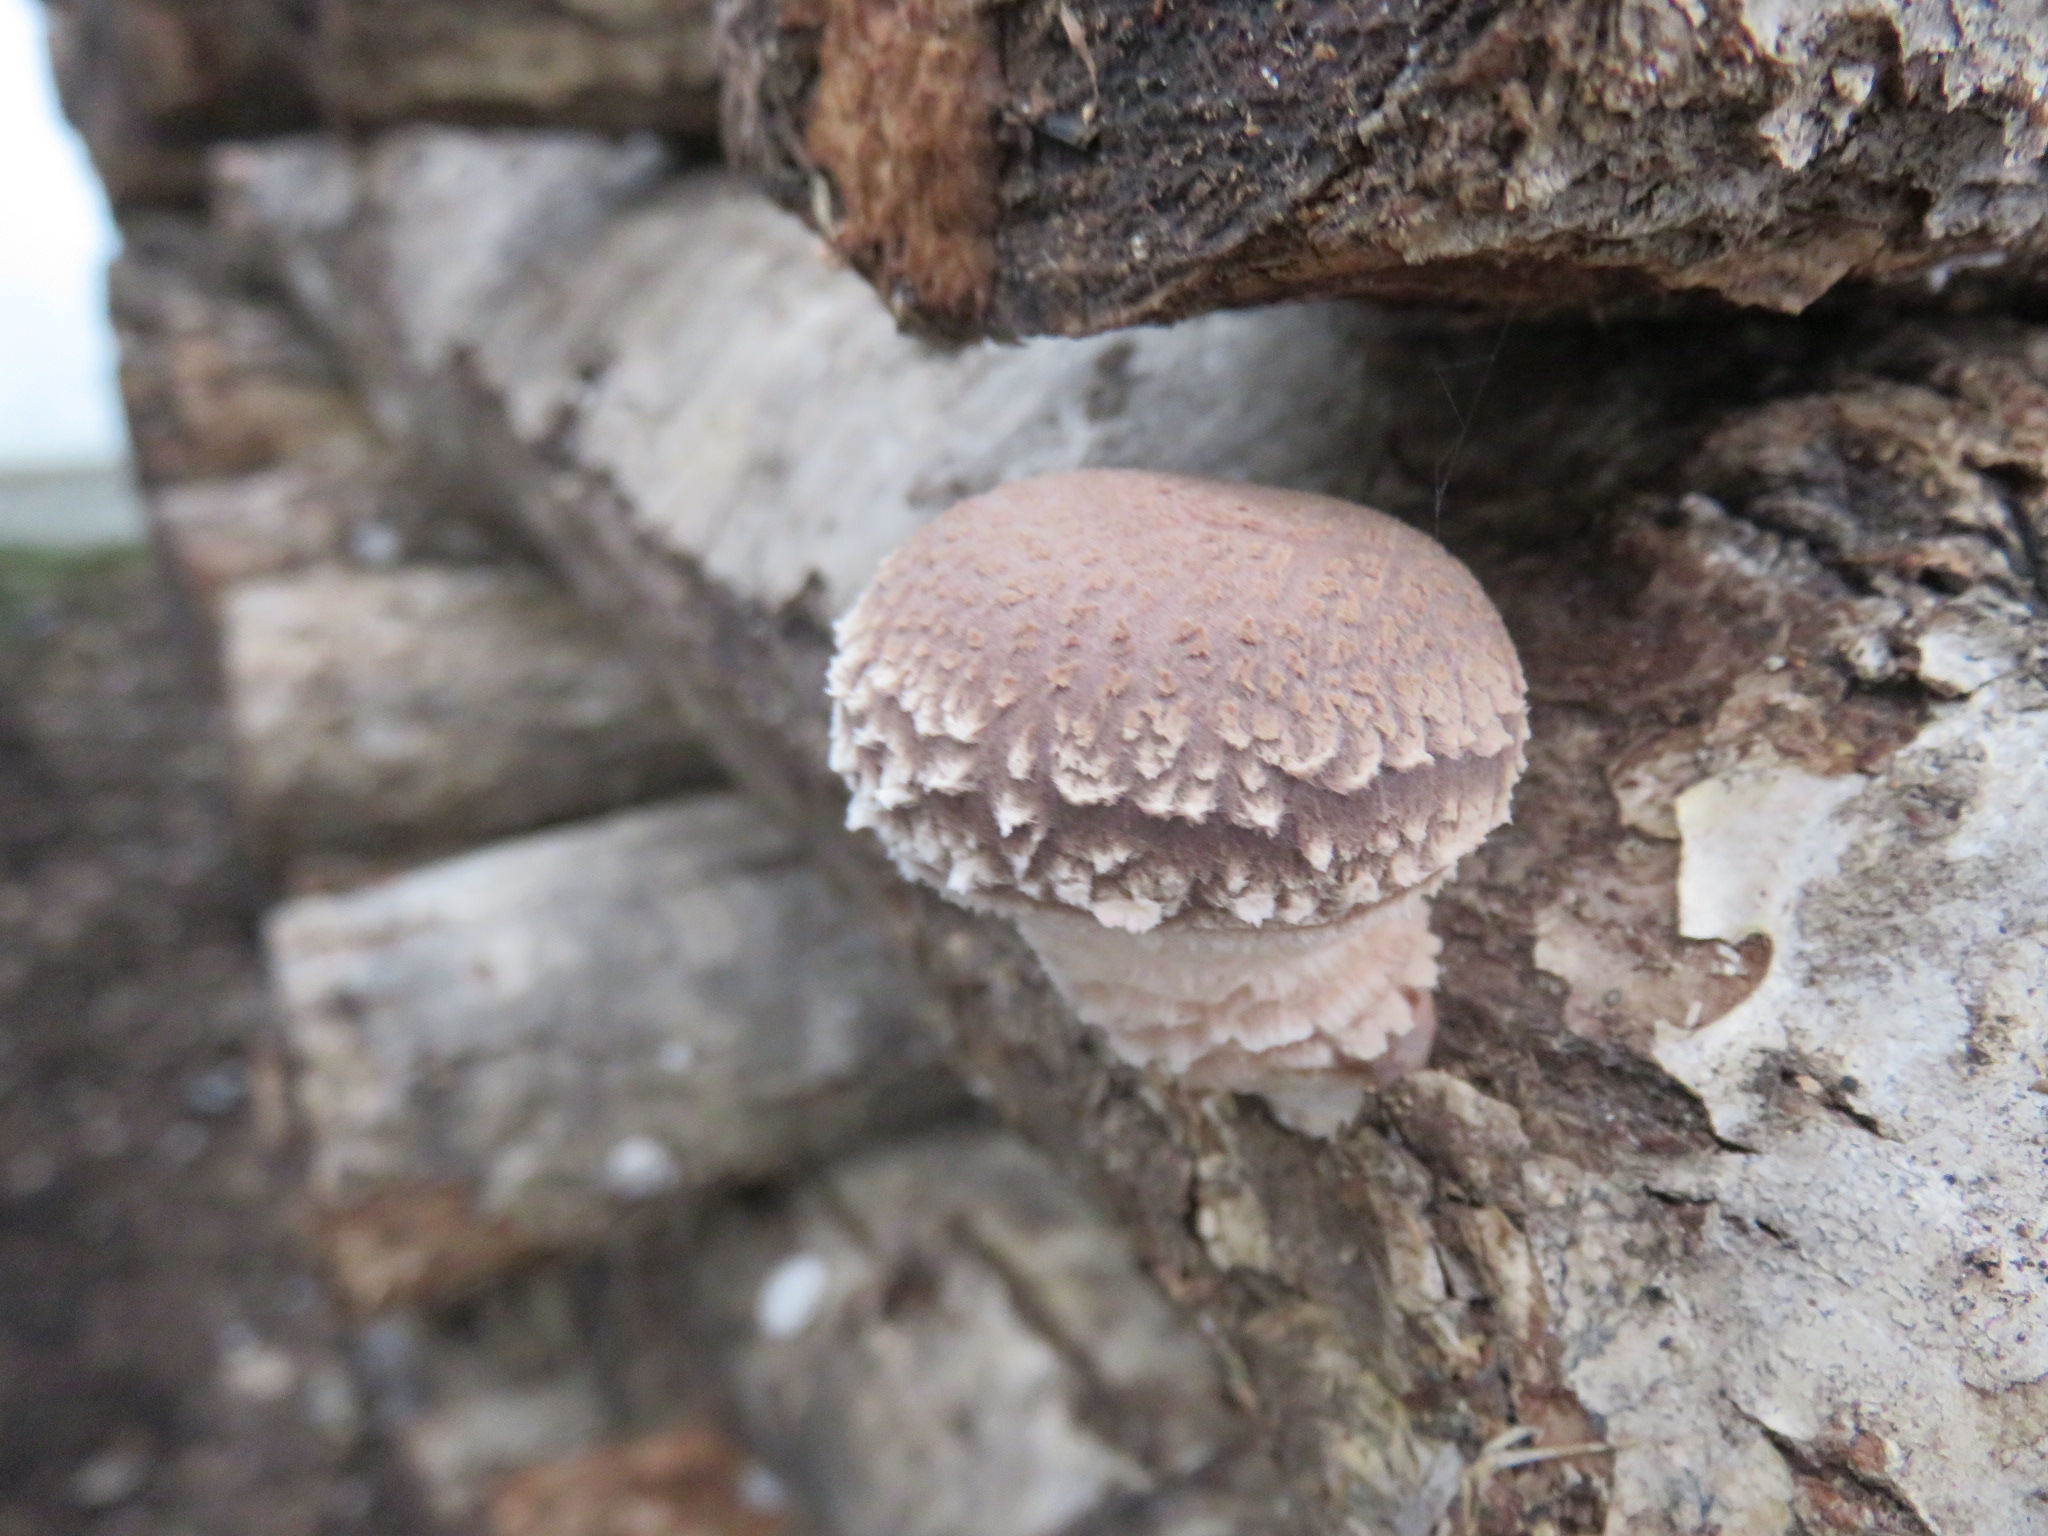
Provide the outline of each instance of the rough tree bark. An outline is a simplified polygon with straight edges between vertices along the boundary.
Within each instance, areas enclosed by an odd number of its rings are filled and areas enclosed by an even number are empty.
[[[788,205],[809,215],[911,326],[951,336],[1092,332],[1238,305],[1346,293],[1534,311],[1636,304],[1688,290],[1794,311],[1845,279],[1910,280],[2044,246],[2040,96],[2048,77],[2048,13],[2037,3],[1960,7],[1923,1],[1545,0],[1540,4],[1442,3],[1161,6],[1149,0],[1036,0],[1005,7],[861,0],[724,0],[722,19],[727,147]]]
[[[2048,1059],[2042,587],[2048,518],[2048,334],[1969,316],[1462,329],[1342,307],[1217,316],[1165,331],[940,354],[921,349],[791,227],[709,178],[621,191],[619,212],[427,196],[508,149],[447,137],[237,158],[223,179],[235,206],[453,478],[492,488],[706,721],[735,776],[790,818],[834,875],[891,923],[940,995],[950,1050],[981,1093],[1098,1189],[1164,1283],[1224,1344],[1292,1502],[1273,1528],[1336,1532],[2021,1531],[2037,1520],[2048,1477],[2048,1332],[2037,1193]],[[905,530],[957,496],[1020,474],[1078,463],[1136,463],[1344,491],[1439,529],[1500,599],[1532,677],[1535,733],[1514,824],[1468,861],[1435,908],[1445,948],[1438,1057],[1328,1144],[1288,1134],[1251,1102],[1193,1094],[1117,1066],[1063,1008],[1012,933],[901,885],[869,845],[840,831],[842,792],[823,764],[826,625]]]

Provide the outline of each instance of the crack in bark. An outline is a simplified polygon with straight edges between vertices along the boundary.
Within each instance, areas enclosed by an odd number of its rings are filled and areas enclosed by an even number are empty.
[[[1812,1536],[1940,1536],[1884,1469],[1888,1451],[1881,1438],[1858,1428],[1810,1442],[1800,1441],[1738,1408],[1783,1458],[1795,1479],[1797,1514]]]

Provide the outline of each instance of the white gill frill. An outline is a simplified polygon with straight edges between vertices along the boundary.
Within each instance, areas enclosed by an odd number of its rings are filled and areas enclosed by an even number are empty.
[[[1021,904],[1009,910],[1075,1014],[1100,1030],[1119,1059],[1140,1068],[1155,1067],[1196,1087],[1253,1093],[1266,1099],[1282,1122],[1308,1134],[1330,1136],[1355,1115],[1367,1091],[1425,1060],[1434,1030],[1433,992],[1440,943],[1428,926],[1428,893],[1420,890],[1323,926],[1247,929],[1179,923],[1136,933],[1113,930],[1084,914]]]

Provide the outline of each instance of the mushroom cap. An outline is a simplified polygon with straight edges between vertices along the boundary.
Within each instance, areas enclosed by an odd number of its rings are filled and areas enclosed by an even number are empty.
[[[1080,909],[1110,927],[1142,932],[1168,920],[1225,926],[1321,924],[1427,884],[1505,820],[1528,732],[1521,665],[1500,617],[1468,569],[1426,535],[1377,511],[1322,496],[1143,472],[1088,470],[1017,482],[955,505],[895,550],[836,631],[831,762],[853,789],[848,825],[875,829],[902,870],[968,905],[995,909],[1019,901]]]

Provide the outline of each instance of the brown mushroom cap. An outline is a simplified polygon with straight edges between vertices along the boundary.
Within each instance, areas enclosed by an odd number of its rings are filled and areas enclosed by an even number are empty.
[[[1429,537],[1385,515],[1328,497],[1140,472],[1089,470],[1019,482],[955,505],[896,550],[838,629],[831,761],[853,788],[849,825],[875,827],[904,871],[973,906],[1017,901],[1081,909],[1110,927],[1142,932],[1170,919],[1239,926],[1320,924],[1426,884],[1504,821],[1527,735],[1523,674],[1501,619],[1470,572]]]

